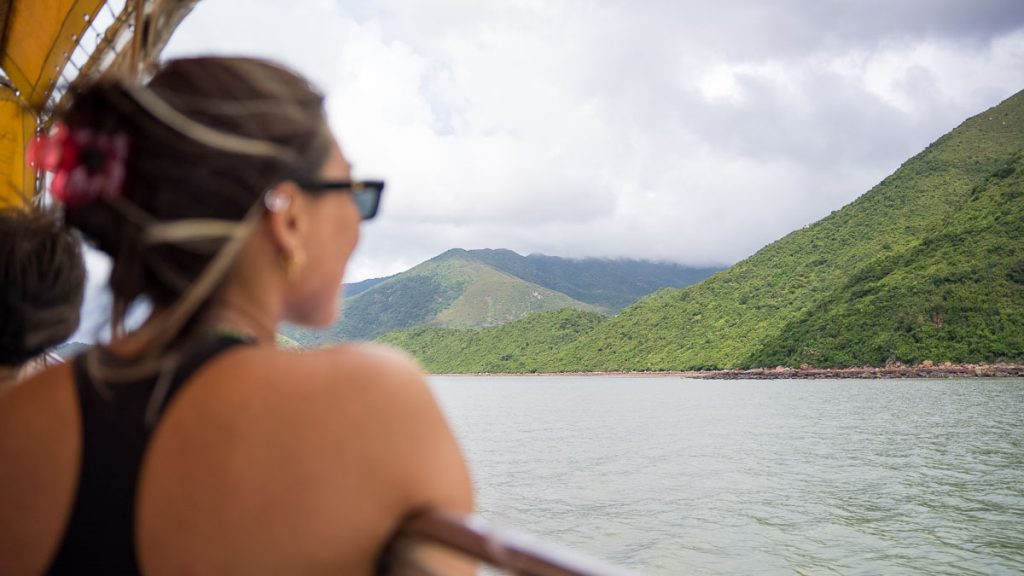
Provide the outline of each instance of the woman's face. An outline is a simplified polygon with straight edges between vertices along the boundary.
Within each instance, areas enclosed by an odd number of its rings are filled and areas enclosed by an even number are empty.
[[[358,241],[359,235],[360,215],[352,194],[340,191],[329,191],[315,195],[302,194],[302,204],[308,224],[303,244],[307,260],[296,278],[286,316],[293,322],[309,326],[327,326],[334,322],[338,313],[338,300],[345,267]],[[338,146],[334,144],[326,161],[319,174],[320,181],[349,180],[351,168]]]

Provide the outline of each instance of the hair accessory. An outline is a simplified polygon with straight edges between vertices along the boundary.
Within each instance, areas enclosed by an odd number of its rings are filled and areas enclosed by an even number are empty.
[[[123,89],[131,99],[163,124],[195,142],[223,151],[254,156],[275,157],[292,163],[298,160],[296,153],[290,149],[270,141],[251,138],[215,129],[192,119],[177,110],[147,87],[138,85],[124,85]]]
[[[101,133],[88,128],[71,129],[65,124],[59,123],[50,134],[37,136],[30,145],[27,155],[29,166],[54,173],[50,188],[52,196],[61,203],[72,208],[88,205],[98,198],[113,199],[122,195],[125,176],[125,165],[128,153],[129,139],[125,133]]]

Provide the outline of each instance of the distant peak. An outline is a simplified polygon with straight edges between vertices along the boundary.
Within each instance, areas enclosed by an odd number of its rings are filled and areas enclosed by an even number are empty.
[[[432,260],[441,260],[465,256],[468,254],[467,250],[460,248],[453,248],[446,251],[431,259]]]
[[[500,255],[517,257],[521,257],[523,256],[512,250],[503,248],[496,249],[486,248],[476,249],[468,251],[469,254],[474,255]]]

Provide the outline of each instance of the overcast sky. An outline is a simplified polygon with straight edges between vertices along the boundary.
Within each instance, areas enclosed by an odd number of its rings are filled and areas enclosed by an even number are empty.
[[[226,53],[271,56],[307,74],[328,94],[331,123],[359,176],[386,178],[388,185],[381,217],[366,226],[348,281],[398,272],[449,248],[501,248],[563,256],[638,257],[701,265],[735,263],[768,243],[847,204],[961,121],[1024,89],[1024,2],[1013,0],[680,1],[676,0],[202,0],[174,37],[165,55]]]
[[[1024,0],[722,0],[201,0],[164,52],[167,57],[211,53],[256,55],[277,59],[308,75],[327,93],[332,125],[360,177],[382,177],[389,183],[380,217],[363,228],[363,239],[345,280],[353,281],[400,272],[449,248],[503,248],[561,256],[636,257],[698,265],[735,263],[768,243],[847,204],[957,124],[1024,88]],[[106,264],[92,253],[87,317],[99,316],[107,298],[95,289],[104,282]],[[94,322],[87,322],[75,339],[90,341]]]
[[[333,127],[361,176],[387,178],[388,187],[381,217],[364,226],[363,241],[346,278],[350,281],[396,273],[449,248],[501,248],[563,256],[637,257],[700,265],[734,263],[772,241],[852,201],[926,145],[964,120],[1024,88],[1024,3],[1019,0],[739,0],[727,2],[652,0],[202,0],[171,41],[166,56],[212,53],[259,55],[278,59],[312,77],[327,93]],[[94,289],[104,282],[106,264],[90,254],[91,307],[103,307]]]
[[[165,54],[229,53],[269,56],[306,73],[328,94],[332,125],[360,177],[384,177],[389,184],[380,220],[367,225],[348,278],[354,280],[398,272],[449,248],[501,248],[563,256],[639,257],[693,264],[728,264],[850,202],[959,122],[1024,88],[1024,2],[987,0],[729,2],[526,0],[400,0],[366,1],[202,0],[176,34]]]

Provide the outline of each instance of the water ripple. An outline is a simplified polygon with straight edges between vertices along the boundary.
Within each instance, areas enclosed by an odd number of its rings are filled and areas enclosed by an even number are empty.
[[[481,511],[488,516],[650,574],[1024,574],[1024,380],[707,382],[669,378],[531,377],[527,378],[435,378],[431,381],[473,468]]]

